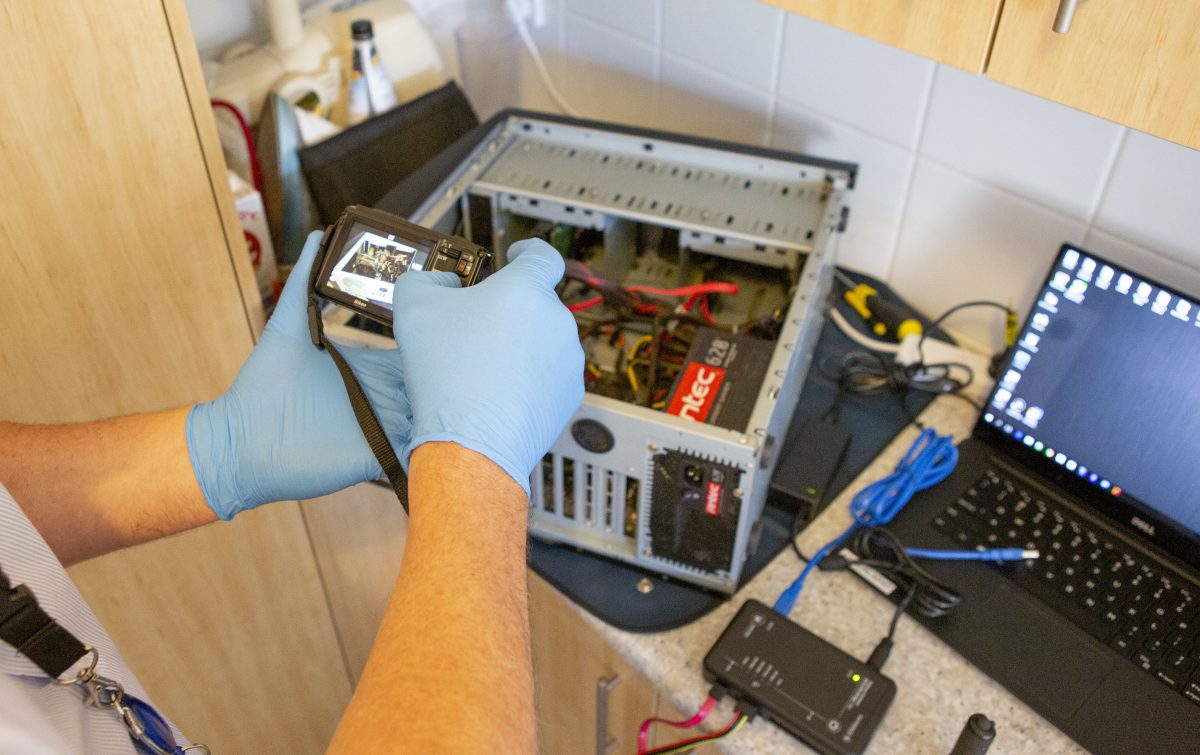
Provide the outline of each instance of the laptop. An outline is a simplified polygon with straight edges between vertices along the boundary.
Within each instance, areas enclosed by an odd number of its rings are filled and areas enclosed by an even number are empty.
[[[1200,296],[1185,294],[1075,246],[1065,245],[1057,256],[969,439],[960,444],[960,461],[951,478],[915,497],[889,526],[906,545],[929,547],[1021,546],[1040,550],[1040,560],[1008,565],[962,562],[922,562],[926,568],[962,593],[965,601],[947,617],[917,620],[1084,747],[1096,753],[1200,752]]]

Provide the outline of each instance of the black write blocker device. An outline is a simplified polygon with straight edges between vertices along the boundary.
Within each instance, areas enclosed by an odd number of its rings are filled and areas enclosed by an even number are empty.
[[[314,284],[316,294],[390,327],[393,321],[392,310],[394,284],[398,277],[409,270],[443,271],[457,274],[463,287],[479,282],[490,272],[492,256],[487,250],[462,238],[427,229],[386,212],[351,204],[325,233],[318,259],[319,271]]]
[[[740,711],[757,714],[772,721],[823,755],[856,755],[863,752],[895,696],[896,684],[876,669],[852,657],[757,600],[747,600],[702,661],[705,678],[723,687],[735,700]]]

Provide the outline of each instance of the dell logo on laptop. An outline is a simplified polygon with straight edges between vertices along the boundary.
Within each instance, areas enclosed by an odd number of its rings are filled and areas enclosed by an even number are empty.
[[[1138,529],[1151,536],[1155,536],[1155,526],[1139,517],[1133,516],[1131,519],[1131,524]]]

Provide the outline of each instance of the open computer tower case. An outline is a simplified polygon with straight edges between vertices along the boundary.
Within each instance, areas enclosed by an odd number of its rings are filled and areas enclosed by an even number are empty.
[[[577,311],[589,372],[584,402],[531,479],[531,535],[574,546],[727,594],[736,590],[745,561],[756,546],[768,486],[820,332],[833,275],[837,241],[846,219],[845,194],[853,185],[854,165],[781,152],[523,111],[507,111],[479,129],[482,136],[408,219],[419,224],[465,237],[492,250],[501,267],[511,242],[540,235],[605,279],[622,285],[669,289],[708,279],[736,283],[739,293],[706,297],[707,312],[720,332],[740,327],[739,338],[754,338],[766,367],[737,389],[747,418],[730,428],[687,419],[665,411],[674,369],[665,368],[656,385],[628,387],[629,345],[650,336],[661,340],[669,323],[611,322],[602,305]],[[328,308],[326,333],[339,340],[387,347],[392,342],[344,310]],[[565,301],[583,296],[567,282],[560,289]]]

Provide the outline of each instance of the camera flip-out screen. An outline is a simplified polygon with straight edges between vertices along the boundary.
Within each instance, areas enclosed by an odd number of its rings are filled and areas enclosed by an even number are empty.
[[[422,270],[431,250],[430,246],[411,239],[399,240],[388,237],[359,223],[355,223],[350,230],[348,242],[333,266],[327,281],[327,287],[391,310],[395,280],[407,270]]]
[[[389,326],[392,322],[393,299],[396,280],[410,270],[430,270],[455,273],[463,286],[473,285],[484,277],[490,269],[491,253],[464,239],[424,228],[382,211],[351,205],[325,235],[315,285],[316,294]]]

